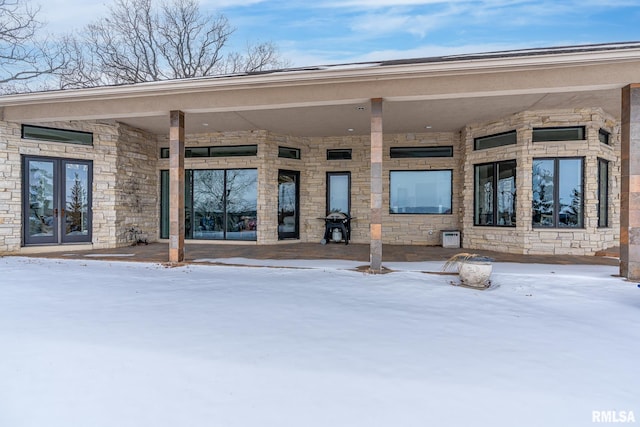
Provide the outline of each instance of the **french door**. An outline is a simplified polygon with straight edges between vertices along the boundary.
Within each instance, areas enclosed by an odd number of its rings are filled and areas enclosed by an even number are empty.
[[[300,173],[296,171],[289,171],[279,170],[278,179],[278,237],[280,240],[285,239],[299,239],[299,179]]]
[[[51,244],[60,244],[78,242],[91,242],[92,217],[91,213],[92,193],[92,162],[88,161],[53,158],[24,156],[23,161],[23,205],[24,245]]]

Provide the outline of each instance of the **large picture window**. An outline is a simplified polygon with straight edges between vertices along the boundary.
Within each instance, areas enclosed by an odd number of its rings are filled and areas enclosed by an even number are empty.
[[[550,159],[534,159],[532,180],[533,190],[532,210],[534,227],[583,228],[583,158],[552,158]]]
[[[452,170],[423,170],[421,171],[390,171],[390,213],[395,214],[450,214],[452,207]]]
[[[185,170],[185,238],[190,239],[217,240],[257,240],[257,169],[232,169],[230,170]],[[162,171],[161,178],[161,238],[168,238],[169,192],[169,176],[168,171]]]
[[[474,196],[475,212],[474,225],[499,226],[516,226],[516,160],[484,164],[475,166]]]

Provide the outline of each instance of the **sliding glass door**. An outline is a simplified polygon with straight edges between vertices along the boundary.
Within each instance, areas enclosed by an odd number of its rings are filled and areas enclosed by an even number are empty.
[[[234,169],[222,170],[185,170],[185,238],[189,239],[210,240],[257,240],[257,169]],[[169,173],[165,169],[161,174],[161,238],[169,238]]]

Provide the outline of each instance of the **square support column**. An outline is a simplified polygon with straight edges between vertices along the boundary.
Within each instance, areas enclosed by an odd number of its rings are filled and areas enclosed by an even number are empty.
[[[184,261],[185,219],[185,174],[184,163],[185,143],[184,120],[184,112],[176,110],[170,112],[170,145],[169,176],[170,180],[169,193],[169,262],[174,263],[178,263]]]
[[[370,222],[370,271],[373,273],[382,273],[382,169],[383,147],[383,121],[382,98],[375,98],[371,100],[371,136],[370,147],[371,161],[370,165],[371,181],[371,188],[370,201],[371,205]]]
[[[632,84],[622,89],[622,117],[621,140],[621,158],[622,162],[621,179],[620,257],[620,275],[631,280],[640,280],[640,84]]]

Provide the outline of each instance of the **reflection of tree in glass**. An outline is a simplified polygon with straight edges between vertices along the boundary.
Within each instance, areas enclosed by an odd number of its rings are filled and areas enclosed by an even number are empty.
[[[87,205],[87,193],[82,181],[77,173],[75,172],[74,183],[70,191],[69,199],[67,202],[67,212],[66,221],[67,233],[87,229],[83,223],[87,216],[82,214],[86,211]]]
[[[211,215],[215,213],[219,213],[223,211],[224,203],[224,176],[223,171],[215,170],[202,170],[198,171],[194,171],[194,188],[193,192],[194,210],[207,215]]]
[[[227,183],[226,187],[227,199],[227,211],[234,212],[255,211],[257,208],[257,200],[255,196],[255,188],[257,181],[257,173],[253,170],[227,170]]]
[[[561,221],[564,225],[575,226],[581,226],[582,210],[582,194],[579,188],[573,188],[571,191],[571,201],[569,205],[563,205],[560,211],[566,215],[562,215],[563,219]]]
[[[280,184],[279,191],[280,191],[279,198],[280,212],[291,212],[295,210],[295,204],[296,186],[294,182],[284,182]]]
[[[533,168],[533,202],[534,222],[539,223],[541,220],[540,215],[552,215],[553,211],[553,174],[548,170],[543,167],[542,163],[534,163]]]
[[[37,223],[39,228],[47,227],[51,225],[49,216],[51,216],[53,191],[53,174],[52,170],[48,170],[37,166],[38,162],[30,162],[30,174],[29,199],[31,215],[39,220]],[[38,233],[45,230],[30,230],[34,233]],[[51,165],[47,163],[45,165]]]
[[[239,228],[250,226],[255,227],[255,221],[257,205],[257,172],[253,170],[226,170],[226,188],[225,184],[225,170],[195,170],[193,174],[193,205],[196,222],[195,226],[202,230],[213,231],[234,231]],[[253,225],[248,223],[253,219]]]

